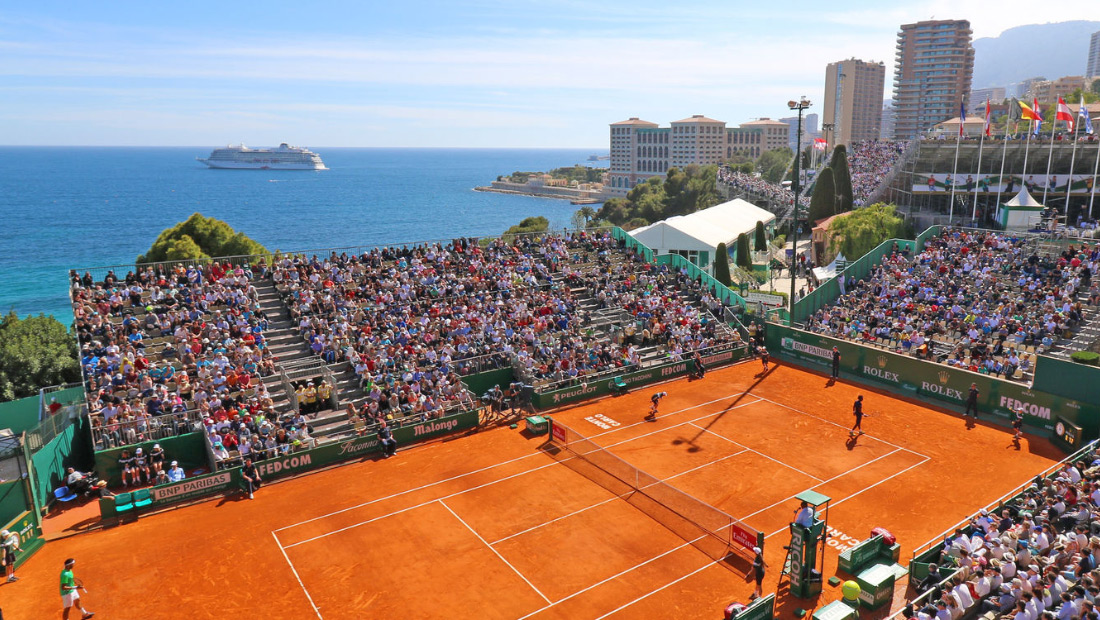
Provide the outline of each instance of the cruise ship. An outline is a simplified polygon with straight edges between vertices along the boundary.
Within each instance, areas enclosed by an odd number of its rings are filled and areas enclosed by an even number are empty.
[[[293,170],[328,170],[318,155],[305,148],[290,146],[283,142],[277,149],[251,149],[243,145],[232,145],[214,150],[208,158],[195,158],[211,168],[228,169]]]

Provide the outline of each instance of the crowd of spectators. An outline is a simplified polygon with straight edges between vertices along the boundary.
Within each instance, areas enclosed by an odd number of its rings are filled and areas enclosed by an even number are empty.
[[[1100,265],[1100,245],[1069,246],[1060,256],[1038,256],[1028,241],[1002,233],[948,229],[928,241],[923,251],[912,257],[896,248],[862,280],[840,284],[842,293],[833,305],[822,308],[807,318],[807,330],[853,340],[893,343],[900,351],[977,372],[1021,378],[1032,372],[1032,354],[1044,351],[1070,334],[1083,319],[1084,306],[1100,304],[1100,291],[1090,277]],[[941,343],[941,353],[934,350],[933,343]],[[1079,299],[1081,292],[1088,292],[1086,300]]]
[[[723,166],[718,169],[718,180],[738,189],[757,195],[771,201],[775,204],[787,209],[793,204],[794,196],[791,189],[772,183],[752,174],[748,174]],[[806,197],[800,197],[800,206],[808,207],[809,202]]]
[[[848,147],[849,170],[852,184],[853,202],[854,206],[864,206],[866,201],[879,186],[911,143],[880,140],[865,140],[855,142]]]
[[[1100,595],[1100,522],[1096,518],[1100,503],[1100,456],[1093,452],[1048,478],[1038,478],[1020,496],[993,513],[984,510],[964,529],[948,537],[936,563],[931,565],[929,576],[914,587],[923,595],[923,603],[906,605],[903,617],[924,620],[956,620],[969,611],[1005,620],[1095,620],[1098,616],[1097,606]]]
[[[88,273],[70,272],[75,321],[88,397],[88,406],[97,447],[101,449],[192,431],[198,419],[227,417],[229,411],[246,405],[273,413],[273,403],[260,378],[275,372],[274,359],[264,344],[267,319],[260,307],[251,268],[213,263],[201,269],[179,265],[166,271],[151,268],[129,273],[120,280],[112,270],[99,283]]]
[[[660,296],[660,289],[677,279],[664,268],[660,275],[621,247],[608,232],[579,232],[489,240],[481,244],[470,239],[410,247],[376,249],[358,256],[288,257],[274,263],[272,276],[302,334],[314,352],[330,362],[345,362],[354,370],[367,397],[356,412],[369,423],[406,417],[422,419],[441,416],[449,406],[468,402],[472,397],[461,384],[461,375],[518,362],[538,382],[577,378],[605,370],[639,364],[639,347],[670,343],[674,353],[701,342],[688,332],[707,324],[678,296]],[[593,317],[579,306],[578,294],[586,287],[600,299],[600,308],[620,308],[632,318],[610,338],[600,339],[591,326]],[[597,291],[596,282],[606,283],[610,289]]]

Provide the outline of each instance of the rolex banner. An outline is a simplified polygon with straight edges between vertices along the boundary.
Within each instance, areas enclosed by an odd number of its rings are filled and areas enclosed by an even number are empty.
[[[1095,435],[1100,417],[1100,406],[1031,390],[1027,384],[996,378],[904,355],[769,323],[767,330],[767,344],[772,353],[810,366],[825,369],[831,367],[832,347],[837,346],[841,354],[841,370],[868,382],[891,389],[904,396],[937,401],[932,403],[958,412],[963,410],[970,385],[975,382],[979,390],[979,411],[981,416],[996,416],[1008,421],[1012,411],[1024,408],[1026,425],[1053,431],[1058,415],[1083,428],[1088,435]]]

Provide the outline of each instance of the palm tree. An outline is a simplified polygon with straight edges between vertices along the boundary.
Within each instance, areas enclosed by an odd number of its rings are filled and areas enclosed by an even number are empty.
[[[596,215],[596,211],[590,206],[582,206],[578,211],[580,215],[584,218],[585,224],[585,228],[587,228],[589,223]]]

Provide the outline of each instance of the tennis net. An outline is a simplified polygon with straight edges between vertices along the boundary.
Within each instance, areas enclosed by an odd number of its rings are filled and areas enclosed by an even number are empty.
[[[563,451],[563,455],[576,458],[560,458],[560,462],[614,493],[669,529],[715,560],[726,560],[733,551],[751,556],[753,547],[763,546],[763,533],[745,525],[730,515],[666,483],[621,459],[574,430],[555,420],[551,420],[551,443]]]

